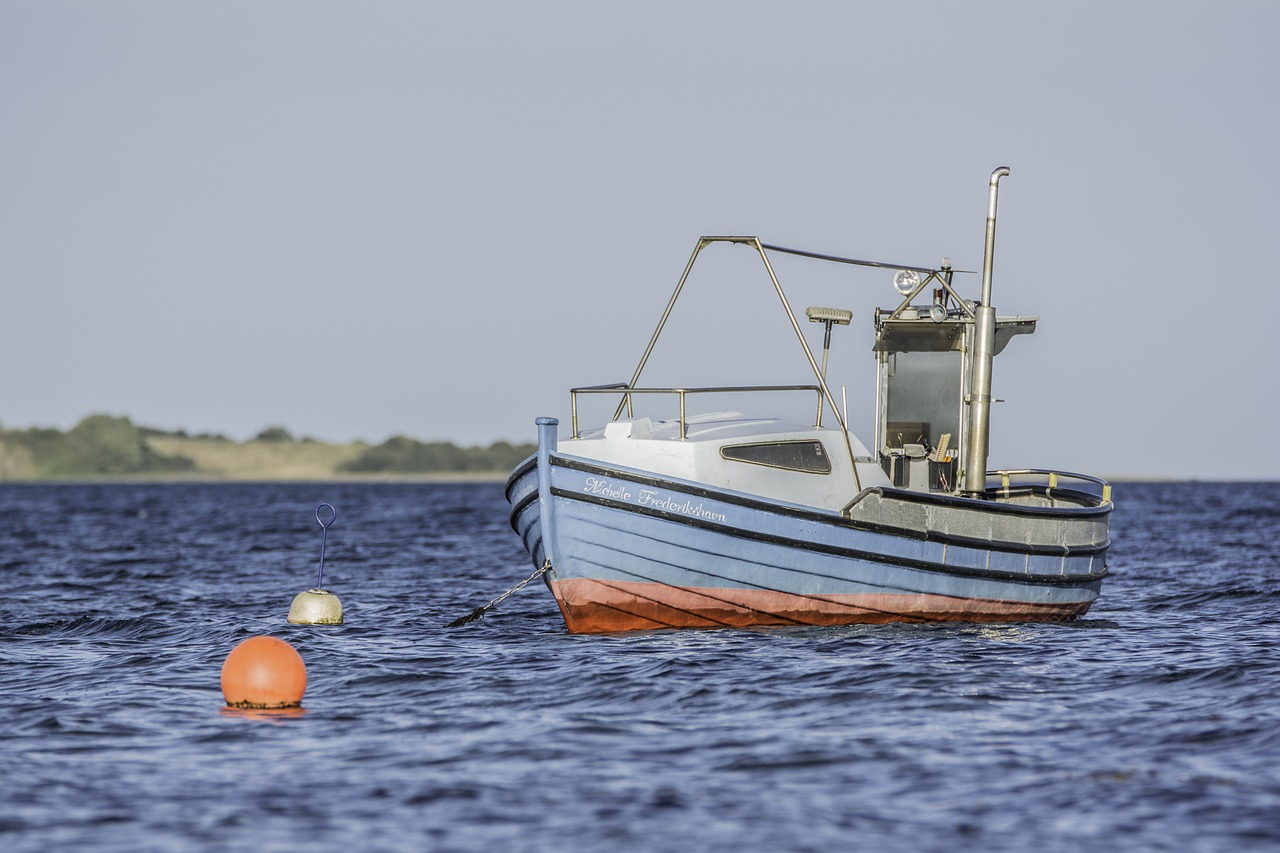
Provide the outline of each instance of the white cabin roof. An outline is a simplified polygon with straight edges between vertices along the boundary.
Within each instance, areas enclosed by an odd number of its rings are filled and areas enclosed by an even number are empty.
[[[734,411],[686,417],[686,436],[681,440],[679,420],[621,419],[559,443],[559,452],[602,464],[636,469],[659,477],[666,476],[796,504],[837,511],[849,503],[861,488],[889,485],[888,478],[861,441],[851,434],[848,441],[858,462],[856,482],[842,430],[790,423],[776,418],[750,418]],[[821,446],[811,450],[830,463],[829,471],[810,470],[726,457],[724,450],[743,447],[768,449],[769,445],[803,445],[817,442]]]

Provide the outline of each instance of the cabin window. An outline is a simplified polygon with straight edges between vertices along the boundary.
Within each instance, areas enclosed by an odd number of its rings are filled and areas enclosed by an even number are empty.
[[[882,452],[901,448],[910,444],[919,444],[928,449],[935,447],[944,434],[951,434],[953,442],[959,439],[962,408],[961,391],[964,365],[961,352],[905,352],[889,354],[887,365],[882,370],[882,381],[887,383],[885,398],[886,407],[881,438]]]
[[[830,460],[821,441],[814,440],[759,443],[721,447],[721,455],[725,459],[808,473],[829,474],[832,469]]]

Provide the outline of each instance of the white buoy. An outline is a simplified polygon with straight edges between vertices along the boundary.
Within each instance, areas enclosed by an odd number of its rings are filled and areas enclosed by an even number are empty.
[[[317,588],[313,588],[298,594],[292,601],[288,617],[289,623],[308,624],[336,625],[343,623],[342,605],[338,597],[329,591]]]
[[[327,528],[336,521],[336,510],[331,504],[323,503],[316,508],[316,519],[322,528],[322,542],[319,567],[315,587],[300,593],[292,600],[287,622],[298,624],[335,625],[343,623],[343,614],[341,602],[336,595],[322,588],[325,549],[327,542]],[[326,507],[331,513],[327,521],[322,518],[322,512]]]

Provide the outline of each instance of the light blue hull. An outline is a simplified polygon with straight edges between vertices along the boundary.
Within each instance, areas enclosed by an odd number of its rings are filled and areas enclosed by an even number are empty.
[[[1106,540],[1075,544],[980,541],[919,529],[892,529],[893,501],[916,505],[930,500],[955,512],[992,512],[1038,518],[1060,530],[1062,519],[1088,520],[1105,511],[1027,509],[949,497],[937,498],[877,489],[875,497],[887,506],[880,523],[860,522],[837,513],[777,503],[548,452],[539,466],[533,459],[516,470],[508,484],[513,523],[537,567],[552,562],[548,580],[571,631],[610,631],[642,628],[778,624],[830,624],[908,620],[1057,620],[1081,615],[1098,596],[1105,569]]]

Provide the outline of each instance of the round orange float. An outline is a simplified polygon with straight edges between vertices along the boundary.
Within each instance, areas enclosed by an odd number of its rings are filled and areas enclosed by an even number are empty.
[[[231,651],[224,662],[221,673],[221,688],[228,706],[239,708],[286,708],[300,705],[305,691],[307,678],[305,664],[299,654],[288,642],[266,635],[252,637],[241,642]]]

